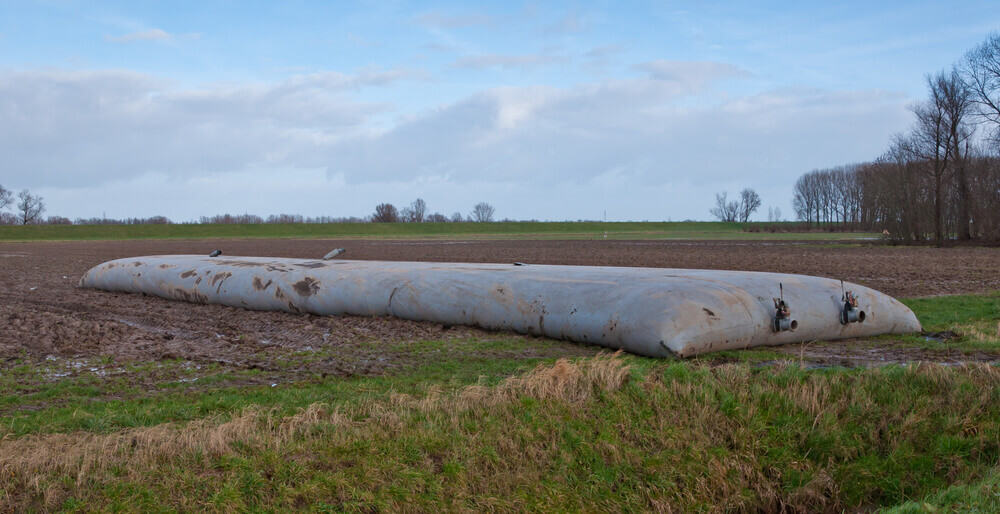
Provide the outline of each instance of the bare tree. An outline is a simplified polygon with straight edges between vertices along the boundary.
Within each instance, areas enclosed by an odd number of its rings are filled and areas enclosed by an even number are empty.
[[[494,207],[485,202],[480,202],[475,205],[470,215],[471,221],[480,222],[492,222],[495,211]]]
[[[17,194],[18,200],[17,206],[19,221],[24,225],[40,222],[41,220],[40,216],[45,210],[42,196],[30,194],[29,190],[26,189]]]
[[[449,218],[439,212],[435,212],[427,216],[426,221],[434,223],[442,223],[449,222]]]
[[[426,213],[426,204],[423,200],[418,198],[408,206],[403,208],[400,212],[400,221],[412,223],[419,223],[425,221]]]
[[[972,101],[976,104],[978,116],[991,125],[994,142],[1000,142],[1000,33],[993,33],[979,46],[967,53],[960,67],[962,78],[970,91]]]
[[[935,238],[938,245],[942,244],[944,238],[943,211],[945,176],[949,168],[949,160],[952,154],[952,144],[946,108],[945,91],[947,80],[943,73],[927,78],[931,99],[913,108],[917,118],[917,123],[913,131],[914,150],[927,164],[928,172],[933,181]]]
[[[372,222],[379,222],[390,223],[399,221],[399,214],[395,206],[389,203],[382,203],[376,206],[375,212],[372,216]]]
[[[810,172],[798,178],[794,186],[793,206],[797,219],[808,223],[819,220],[814,219],[813,213],[817,211],[815,190],[812,186],[815,172]]]
[[[464,216],[459,212],[454,212],[451,217],[450,221],[452,222],[459,223],[464,221]]]
[[[971,239],[970,223],[971,219],[971,192],[966,171],[969,142],[974,129],[968,120],[972,105],[972,91],[963,80],[958,71],[953,69],[950,74],[939,74],[936,80],[940,95],[951,146],[951,158],[954,174],[957,199],[957,222],[958,238],[964,240]]]
[[[418,198],[412,202],[410,206],[412,222],[421,222],[425,221],[425,217],[427,208],[426,202],[422,198]]]
[[[746,223],[750,217],[761,205],[761,200],[758,194],[751,188],[745,188],[740,192],[739,217],[742,222]]]
[[[5,189],[1,184],[0,186],[0,210],[5,209],[13,200],[13,193],[9,190]]]
[[[716,194],[716,206],[710,210],[710,213],[721,221],[726,222],[735,222],[739,213],[739,203],[735,201],[727,201],[727,192]]]

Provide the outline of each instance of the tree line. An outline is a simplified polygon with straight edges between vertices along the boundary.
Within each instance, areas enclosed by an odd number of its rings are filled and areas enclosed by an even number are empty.
[[[392,222],[409,222],[413,223],[430,222],[440,223],[447,222],[494,222],[495,208],[487,202],[478,202],[468,215],[464,216],[459,212],[455,212],[449,217],[438,212],[428,213],[426,201],[419,198],[401,210],[389,203],[382,203],[377,205],[374,213],[366,217],[337,217],[327,216],[307,217],[296,214],[276,214],[265,217],[252,214],[223,214],[200,217],[197,223],[204,224],[298,224]],[[175,223],[165,216],[154,216],[146,218],[77,218],[73,220],[59,216],[41,217],[45,210],[43,199],[25,190],[15,196],[13,192],[0,185],[0,225],[23,225],[38,224],[61,225],[125,225],[170,224]],[[16,206],[16,212],[6,212],[9,206]]]
[[[909,131],[893,137],[888,149],[873,161],[808,172],[798,179],[793,190],[793,207],[799,220],[812,224],[840,224],[881,231],[892,239],[902,241],[933,241],[941,245],[947,240],[1000,240],[1000,33],[994,33],[950,68],[927,77],[928,97],[912,107],[914,122]]]
[[[484,202],[477,203],[469,214],[463,218],[462,212],[455,212],[449,217],[437,212],[427,214],[427,203],[423,199],[417,198],[408,206],[400,210],[390,203],[382,203],[376,206],[375,211],[370,217],[371,222],[408,222],[412,223],[429,222],[441,223],[446,222],[494,222],[495,209],[491,204]]]

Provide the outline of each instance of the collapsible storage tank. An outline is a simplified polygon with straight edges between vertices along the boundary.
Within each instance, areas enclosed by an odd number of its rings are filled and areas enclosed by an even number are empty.
[[[80,280],[81,287],[155,295],[165,298],[254,309],[333,315],[395,316],[400,318],[512,331],[596,344],[648,356],[689,356],[719,350],[918,331],[922,328],[912,311],[892,297],[862,286],[819,277],[758,272],[614,267],[361,261],[182,255],[138,257],[111,261],[92,268]]]

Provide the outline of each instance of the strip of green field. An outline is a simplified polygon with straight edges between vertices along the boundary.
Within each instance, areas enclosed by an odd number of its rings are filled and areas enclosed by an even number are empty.
[[[0,226],[0,241],[115,240],[144,239],[255,238],[495,238],[612,239],[797,240],[864,240],[877,239],[879,234],[831,232],[790,232],[746,231],[752,224],[709,222],[498,222],[494,223],[348,223],[326,224],[182,224],[156,225],[52,225]]]
[[[261,370],[235,370],[216,365],[195,368],[185,362],[116,363],[110,357],[67,363],[26,358],[0,366],[0,371],[0,457],[0,510],[282,510],[310,508],[321,510],[765,510],[841,511],[901,505],[900,512],[917,512],[926,507],[989,509],[996,504],[996,467],[1000,454],[1000,371],[993,365],[949,366],[918,364],[867,369],[805,369],[768,350],[751,350],[736,364],[730,356],[684,361],[635,357],[581,358],[565,364],[534,356],[539,348],[570,344],[545,339],[503,336],[492,339],[400,343],[386,349],[432,355],[433,360],[383,376],[349,378],[312,376],[275,384],[233,385],[259,378]],[[953,330],[975,339],[978,350],[1000,353],[1000,293],[906,300],[930,331]]]

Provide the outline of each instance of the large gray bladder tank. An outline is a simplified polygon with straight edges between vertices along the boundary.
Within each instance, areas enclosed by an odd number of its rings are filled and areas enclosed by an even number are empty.
[[[283,258],[175,255],[138,257],[110,261],[91,268],[80,280],[80,287],[153,295],[165,298],[254,309],[333,315],[391,316],[456,325],[468,325],[596,344],[650,357],[689,356],[721,350],[920,331],[922,327],[911,310],[892,297],[863,286],[820,277],[775,273],[653,268],[292,259]],[[856,300],[845,316],[844,291],[853,293]],[[788,305],[787,316],[776,309],[776,296]]]

